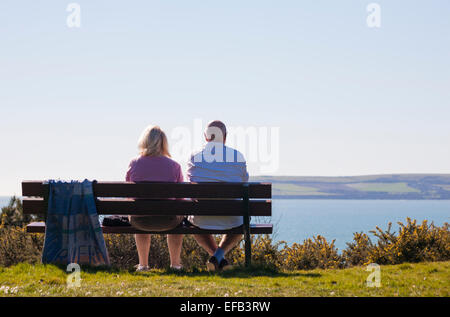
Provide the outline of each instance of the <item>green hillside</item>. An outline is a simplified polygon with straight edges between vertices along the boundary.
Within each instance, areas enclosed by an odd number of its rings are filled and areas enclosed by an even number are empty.
[[[388,174],[384,175],[353,176],[343,177],[279,176],[262,176],[252,177],[250,181],[261,182],[269,182],[273,184],[272,193],[274,198],[316,198],[339,199],[450,199],[450,174]]]

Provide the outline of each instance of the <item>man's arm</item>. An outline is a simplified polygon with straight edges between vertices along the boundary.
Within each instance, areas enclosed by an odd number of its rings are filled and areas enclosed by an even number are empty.
[[[242,171],[241,172],[241,176],[242,182],[248,182],[249,178],[249,174],[247,170],[247,164],[244,156],[241,152],[237,151],[236,157],[238,162],[240,163]]]

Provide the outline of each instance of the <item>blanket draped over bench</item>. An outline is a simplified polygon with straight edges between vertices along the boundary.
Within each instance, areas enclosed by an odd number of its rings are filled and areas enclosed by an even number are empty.
[[[82,183],[73,181],[71,182],[49,181],[49,187],[48,206],[46,224],[47,229],[45,235],[44,247],[42,257],[42,263],[57,263],[66,265],[70,263],[96,265],[109,265],[110,263],[97,213],[92,186],[92,182],[86,180]]]

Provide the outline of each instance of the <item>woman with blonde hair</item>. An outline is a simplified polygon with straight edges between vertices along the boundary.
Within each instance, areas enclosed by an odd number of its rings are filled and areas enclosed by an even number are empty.
[[[140,155],[131,161],[126,176],[126,181],[131,182],[142,182],[146,181],[161,182],[183,182],[183,177],[180,165],[170,158],[167,137],[160,127],[156,126],[149,126],[143,132],[139,140],[138,145],[140,151]],[[148,231],[164,231],[172,229],[181,224],[183,220],[183,216],[140,216],[134,215],[129,217],[131,225],[139,230]],[[148,262],[151,240],[151,234],[136,234],[135,237],[139,258],[139,262],[136,271],[145,271],[149,269]],[[171,268],[177,269],[181,269],[181,261],[180,257],[183,235],[173,235],[168,234],[167,239],[170,257]]]

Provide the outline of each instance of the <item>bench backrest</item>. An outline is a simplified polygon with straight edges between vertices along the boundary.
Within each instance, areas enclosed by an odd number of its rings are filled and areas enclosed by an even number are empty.
[[[98,214],[143,215],[209,215],[213,216],[228,215],[246,215],[248,210],[248,216],[271,216],[271,183],[159,183],[155,182],[141,183],[119,182],[93,182],[93,188]],[[25,214],[45,214],[47,210],[48,184],[42,181],[24,181],[22,184],[23,210]],[[179,200],[182,198],[199,200]],[[171,198],[179,198],[177,201]]]

